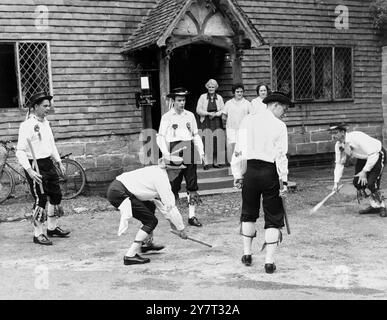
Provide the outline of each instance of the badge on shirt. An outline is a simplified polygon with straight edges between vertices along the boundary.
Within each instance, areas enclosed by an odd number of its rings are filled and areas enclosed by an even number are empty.
[[[36,124],[34,128],[34,130],[38,135],[40,141],[41,139],[41,137],[40,128],[38,124]]]
[[[189,131],[191,131],[191,126],[189,122],[187,122],[186,125]]]
[[[172,127],[174,130],[174,137],[176,137],[176,129],[178,128],[178,124],[173,124]]]

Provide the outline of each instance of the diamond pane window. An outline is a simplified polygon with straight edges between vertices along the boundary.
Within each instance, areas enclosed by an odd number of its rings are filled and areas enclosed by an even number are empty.
[[[339,99],[343,99],[352,97],[352,53],[351,48],[335,48],[335,73],[334,71],[335,87],[334,98]]]
[[[353,85],[352,72],[352,48],[335,47],[305,47],[272,47],[272,86],[273,90],[280,90],[293,97],[295,101],[329,101],[337,99],[352,99],[353,95],[352,90]]]
[[[47,43],[25,42],[27,43],[18,43],[19,66],[22,106],[27,106],[32,95],[40,91],[50,92],[50,78],[48,60],[48,52]]]
[[[292,83],[291,79],[292,75],[291,70],[291,47],[274,47],[272,50],[272,77],[273,81],[272,86],[273,90],[278,90],[290,94],[291,92],[291,83]]]
[[[294,87],[294,92],[295,100],[308,100],[313,99],[312,69],[312,48],[296,47],[294,50],[294,66],[295,70],[294,79],[295,82]]]
[[[320,100],[332,100],[332,48],[328,47],[316,47],[315,50],[315,88],[314,93],[315,99]]]

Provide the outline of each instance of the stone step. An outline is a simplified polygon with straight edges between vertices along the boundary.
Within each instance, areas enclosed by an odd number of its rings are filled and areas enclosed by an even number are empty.
[[[198,186],[200,191],[217,189],[234,187],[233,186],[233,181],[234,181],[232,176],[221,176],[223,177],[210,178],[206,178],[198,179]],[[185,184],[184,178],[181,186],[181,190],[185,190]]]
[[[224,177],[228,176],[228,172],[229,168],[228,167],[218,168],[212,168],[211,166],[209,170],[204,170],[201,166],[197,168],[197,173],[198,179],[209,178],[213,178]]]

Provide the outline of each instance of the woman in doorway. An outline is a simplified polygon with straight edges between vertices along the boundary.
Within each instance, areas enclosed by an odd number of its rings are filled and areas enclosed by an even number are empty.
[[[224,136],[223,131],[222,118],[221,118],[223,110],[224,104],[223,98],[218,94],[216,92],[219,86],[216,80],[210,79],[205,85],[208,92],[201,95],[198,100],[196,111],[200,118],[200,127],[202,131],[203,142],[205,146],[204,170],[208,170],[211,162],[212,162],[214,168],[220,168],[219,164],[223,162],[220,157],[222,150],[217,150],[217,146],[221,141],[216,140]],[[212,139],[215,137],[211,145],[211,142],[205,142],[205,139]],[[218,134],[214,134],[214,131],[219,129]],[[207,150],[209,145],[213,149],[211,150]]]
[[[230,163],[232,154],[233,154],[236,141],[236,134],[239,127],[240,123],[244,117],[248,114],[251,108],[251,104],[248,100],[244,98],[244,87],[242,83],[237,83],[232,86],[232,92],[235,97],[227,101],[223,110],[222,116],[223,120],[226,124],[227,146],[227,158]]]
[[[260,84],[256,87],[257,97],[251,101],[251,107],[249,113],[252,114],[260,113],[265,110],[266,110],[267,106],[267,105],[262,102],[268,95],[269,93],[269,89],[267,85],[262,83],[263,84]]]

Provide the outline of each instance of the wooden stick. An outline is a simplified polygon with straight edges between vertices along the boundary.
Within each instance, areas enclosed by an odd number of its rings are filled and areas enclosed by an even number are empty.
[[[191,237],[187,237],[187,239],[192,241],[195,242],[196,242],[209,247],[211,247],[213,246],[209,244],[199,240],[195,239]],[[176,230],[171,230],[172,233],[176,235],[180,235],[179,234]]]
[[[336,191],[333,191],[329,194],[321,201],[311,209],[311,213],[313,213],[315,212],[322,207],[327,200],[336,193],[343,187],[343,184],[339,186]]]
[[[286,200],[285,198],[281,197],[282,202],[284,211],[284,220],[287,233],[287,234],[291,235],[290,228],[287,215]],[[283,187],[283,182],[284,181],[280,180],[280,187],[282,191]]]
[[[33,159],[33,164],[37,173],[40,175],[39,167],[38,166],[35,155],[30,139],[27,138],[27,140]],[[41,194],[45,194],[44,193],[43,187],[41,183],[38,183],[40,188]]]

